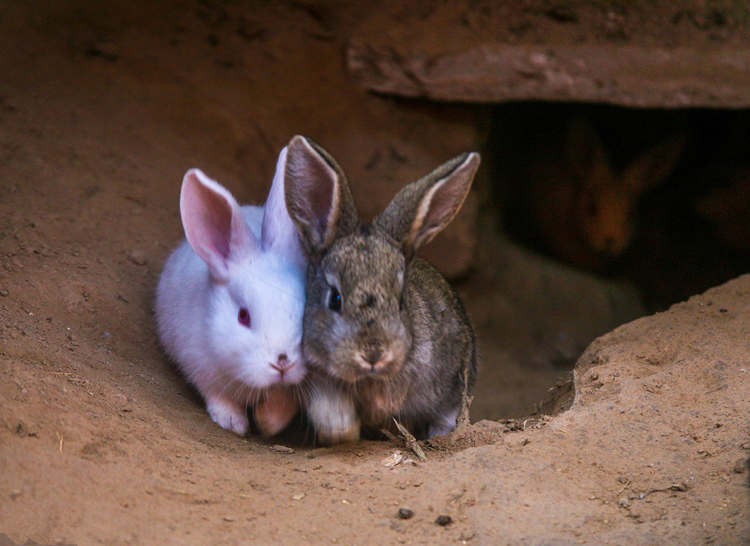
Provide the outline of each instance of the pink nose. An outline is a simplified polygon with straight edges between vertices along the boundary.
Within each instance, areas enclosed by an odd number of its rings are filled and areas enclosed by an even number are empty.
[[[293,362],[289,361],[286,354],[280,354],[277,361],[271,364],[272,368],[278,371],[283,375],[287,371],[293,366]]]

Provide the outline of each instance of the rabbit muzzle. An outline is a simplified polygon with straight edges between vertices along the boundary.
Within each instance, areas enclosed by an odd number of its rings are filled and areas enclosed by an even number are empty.
[[[355,356],[355,360],[362,370],[370,374],[377,374],[384,373],[394,359],[393,353],[382,339],[372,338],[359,342],[359,350]]]
[[[305,367],[300,359],[289,357],[286,353],[280,353],[277,357],[276,361],[269,362],[269,365],[272,370],[273,377],[272,382],[277,384],[292,385],[299,383],[304,378],[305,372]]]
[[[271,368],[279,372],[282,378],[286,372],[287,372],[293,367],[295,363],[289,360],[286,354],[282,353],[278,357],[277,361],[270,364]]]

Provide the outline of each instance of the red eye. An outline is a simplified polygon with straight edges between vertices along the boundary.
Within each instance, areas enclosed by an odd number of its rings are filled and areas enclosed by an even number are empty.
[[[241,308],[238,315],[238,319],[239,323],[246,327],[250,328],[251,322],[249,311],[245,308]]]

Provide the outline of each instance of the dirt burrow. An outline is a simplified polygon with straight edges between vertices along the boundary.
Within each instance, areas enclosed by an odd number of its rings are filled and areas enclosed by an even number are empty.
[[[597,340],[580,361],[575,376],[576,402],[559,417],[500,422],[481,420],[466,431],[426,444],[427,462],[388,465],[409,452],[385,442],[364,442],[327,449],[282,446],[255,437],[239,438],[213,425],[195,394],[171,368],[157,344],[150,311],[153,289],[164,258],[182,234],[176,209],[179,181],[187,168],[200,165],[231,188],[242,201],[263,200],[277,152],[294,133],[314,134],[366,188],[385,183],[384,195],[477,142],[474,121],[369,96],[348,81],[341,65],[342,33],[353,10],[328,19],[300,4],[238,6],[209,3],[111,3],[99,9],[60,1],[43,13],[21,4],[0,3],[0,51],[13,52],[0,57],[0,401],[0,541],[72,544],[282,543],[653,544],[740,543],[749,536],[747,474],[742,462],[749,456],[747,342],[750,278],[743,277],[659,315],[635,321]],[[544,374],[536,367],[497,352],[485,351],[483,401],[487,413]],[[493,283],[490,277],[462,289],[476,317],[491,316],[482,306],[483,288],[514,287],[512,282]],[[390,146],[409,150],[405,163],[393,158],[368,172],[367,160]],[[501,322],[499,331],[509,340],[519,331]],[[492,297],[486,306],[509,305],[513,298]],[[415,512],[407,521],[396,516],[402,506]],[[564,304],[550,323],[566,323]],[[435,522],[441,514],[453,520],[443,527]],[[492,332],[489,318],[479,326]]]

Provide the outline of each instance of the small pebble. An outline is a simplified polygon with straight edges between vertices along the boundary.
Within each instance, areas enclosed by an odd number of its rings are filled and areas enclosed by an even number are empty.
[[[141,266],[147,264],[147,257],[145,252],[141,250],[135,249],[130,252],[128,259],[135,264]]]
[[[734,472],[739,474],[744,472],[746,467],[746,462],[744,458],[737,460],[733,468]]]
[[[400,519],[407,520],[413,517],[414,513],[412,509],[406,508],[400,508],[398,511],[398,516]]]
[[[5,289],[0,289],[0,296],[5,297],[7,297],[9,294],[9,290]]]
[[[16,423],[15,431],[19,436],[24,437],[28,435],[29,428],[25,421],[21,420],[18,420],[17,425]]]
[[[295,450],[289,447],[281,445],[275,445],[270,448],[274,451],[282,453],[287,453],[291,454],[295,452]]]
[[[447,515],[439,515],[436,519],[435,521],[437,524],[442,526],[446,526],[452,523],[453,521],[451,517]]]

